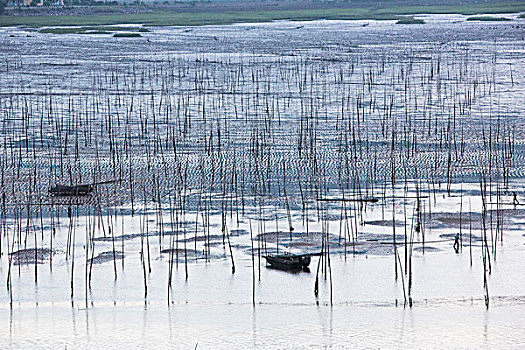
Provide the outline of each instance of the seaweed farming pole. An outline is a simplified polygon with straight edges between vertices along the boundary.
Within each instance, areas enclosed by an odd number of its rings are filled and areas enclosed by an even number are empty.
[[[72,299],[74,295],[74,277],[75,255],[75,246],[76,226],[76,222],[74,226],[73,223],[74,218],[72,214],[71,207],[68,207],[68,215],[72,215],[70,217],[70,229],[72,229],[72,236],[70,244],[71,244],[71,297]],[[78,209],[77,207],[75,213],[75,217],[78,217]],[[73,299],[71,300],[73,304]]]
[[[422,245],[422,249],[423,255],[425,252],[425,237],[426,223],[425,219],[426,215],[425,208],[425,201],[421,200],[422,196],[421,195],[421,184],[419,179],[417,175],[417,167],[416,170],[416,210],[417,220],[415,230],[417,234],[421,233]],[[429,200],[429,208],[430,206],[430,198]]]
[[[35,268],[34,275],[34,281],[36,285],[38,281],[38,251],[37,234],[37,230],[33,228],[34,243],[35,263],[34,270]],[[27,230],[30,230],[32,218],[31,212],[30,207],[31,209],[31,196],[28,197],[27,212]]]
[[[483,272],[483,286],[485,293],[485,303],[487,310],[489,307],[489,302],[490,302],[488,286],[488,280],[487,271],[490,275],[490,261],[489,250],[487,245],[486,230],[486,200],[485,196],[486,186],[484,175],[480,179],[480,188],[482,203],[482,250]]]
[[[95,213],[96,208],[95,207],[92,217],[88,223],[89,223],[88,228],[92,238],[93,236],[94,238],[97,229],[97,225],[96,224],[98,216]],[[89,262],[89,269],[88,284],[90,290],[91,288],[91,283],[92,271],[94,259],[95,243],[93,239],[91,239],[92,245],[91,254],[91,258]],[[90,212],[88,212],[88,216],[90,216]]]
[[[408,251],[409,256],[408,261],[408,297],[409,307],[413,307],[412,292],[413,270],[412,258],[414,239],[414,231],[418,232],[417,231],[417,227],[419,227],[419,217],[417,217],[418,222],[416,224],[416,229],[414,229],[414,216],[415,218],[414,211],[419,212],[419,200],[418,200],[413,211],[412,216],[412,220],[410,234],[410,238],[409,242],[410,248]],[[406,272],[406,265],[405,270]]]
[[[258,280],[260,283],[261,279],[261,248],[265,249],[266,248],[264,239],[265,241],[266,234],[265,236],[262,221],[261,207],[259,205],[257,225],[258,235],[258,247],[257,251],[258,257]]]
[[[396,282],[398,278],[398,258],[396,238],[395,207],[395,194],[396,176],[395,159],[396,155],[395,151],[396,143],[396,120],[394,116],[391,121],[392,125],[391,140],[390,157],[391,185],[393,198],[392,201],[392,221],[394,252],[395,278]]]
[[[407,220],[406,205],[407,185],[408,187],[407,181],[407,177],[405,176],[404,192],[403,195],[404,196],[403,203],[404,226],[404,251],[405,269],[404,273],[407,274],[408,264],[408,246],[407,241],[408,237],[407,232]],[[413,222],[413,215],[412,217],[412,224]],[[395,226],[395,222],[394,220],[394,224]],[[395,245],[395,240],[394,243]]]
[[[125,247],[124,240],[124,234],[125,230],[124,221],[125,216],[123,213],[121,216],[121,253],[122,259],[121,257],[122,263],[122,271],[124,271],[125,263],[125,258],[124,245]]]
[[[471,199],[469,196],[469,251],[470,263],[470,267],[472,267],[472,212],[471,203]]]
[[[144,297],[145,305],[147,302],[147,295],[148,291],[147,282],[146,263],[145,259],[144,240],[145,230],[146,223],[148,219],[147,220],[147,215],[146,192],[144,187],[143,210],[142,216],[140,214],[141,220],[140,226],[141,230],[141,239],[140,258],[143,274],[144,293]]]
[[[236,269],[235,268],[235,264],[232,250],[230,238],[230,234],[226,226],[224,226],[225,232],[226,230],[226,235],[229,249],[232,265],[232,274],[235,274]]]
[[[86,216],[85,239],[85,250],[84,283],[85,305],[86,310],[88,307],[88,294],[89,274],[88,270],[89,271],[88,267],[90,262],[89,256],[90,240],[90,215],[89,211]],[[94,251],[94,249],[91,250]]]
[[[186,226],[186,214],[185,205],[186,197],[186,193],[184,193],[184,194],[180,196],[180,201],[181,205],[180,210],[181,210],[182,222],[179,227],[182,227],[183,232],[184,244],[184,260],[185,276],[185,280],[187,281],[189,277],[188,266],[188,259],[187,240],[186,231],[187,233]],[[185,187],[183,184],[183,186],[185,192]]]
[[[249,222],[250,230],[251,254],[252,266],[252,303],[254,308],[255,306],[255,283],[256,278],[255,273],[255,259],[254,255],[255,253],[254,249],[253,236],[252,223],[250,218]]]
[[[405,284],[404,275],[403,273],[399,274],[401,275],[402,287],[404,299],[404,307],[408,306],[407,305],[407,298]],[[395,259],[397,259],[401,268],[402,268],[402,263],[399,254],[397,250],[395,250],[394,255]],[[397,305],[397,301],[396,299],[396,303]]]
[[[117,279],[117,269],[116,256],[115,235],[115,230],[113,224],[113,216],[111,212],[109,213],[109,217],[111,224],[112,225],[108,225],[108,230],[111,238],[112,248],[113,267],[114,273],[114,281],[118,280]],[[115,210],[113,210],[113,215],[115,212]]]
[[[10,309],[11,307],[12,309],[13,297],[12,272],[13,255],[12,253],[14,249],[15,235],[16,227],[13,227],[13,239],[11,244],[11,248],[10,249],[9,242],[9,233],[7,227],[6,230],[6,241],[8,261],[8,269],[7,274],[6,285],[9,296]],[[14,210],[15,214],[15,218],[16,217],[17,207],[19,206],[16,206]]]
[[[51,229],[50,236],[50,252],[51,250],[49,267],[50,269],[50,273],[52,273],[53,250],[53,240],[55,236],[56,232],[55,221],[55,207],[53,201],[50,208],[50,219],[51,223],[50,225]]]
[[[459,226],[460,244],[460,249],[462,253],[463,244],[462,225],[463,207],[463,183],[461,183],[460,194],[460,207]]]
[[[174,244],[175,236],[179,234],[175,232],[174,218],[173,205],[173,200],[171,195],[168,196],[169,204],[169,208],[171,233],[169,239],[168,267],[168,275],[167,292],[167,296],[168,308],[170,304],[170,294],[172,287],[173,270],[174,250]],[[196,222],[199,219],[197,218]]]
[[[333,306],[333,286],[332,273],[331,266],[330,251],[329,230],[329,225],[328,221],[326,221],[325,226],[326,226],[325,230],[326,238],[326,242],[327,251],[326,249],[327,254],[328,268],[329,277],[330,289],[330,305]]]
[[[4,191],[2,194],[2,208],[0,218],[0,257],[3,256],[2,245],[3,237],[7,237],[8,232],[7,227],[7,221],[6,200],[6,196]],[[3,173],[3,167],[1,167],[2,169],[2,175]],[[3,175],[2,177],[2,182],[3,180]]]
[[[500,186],[499,188],[500,184],[498,181],[496,184],[496,225],[495,234],[493,240],[491,241],[493,256],[494,261],[496,261],[497,257],[497,250],[498,236],[500,229]]]
[[[323,258],[324,258],[325,244],[324,235],[322,235],[321,249],[321,253],[319,257],[316,273],[316,277],[314,285],[314,294],[317,300],[318,297],[319,289],[319,279],[320,267],[322,266]]]
[[[397,281],[398,277],[398,257],[396,237],[396,233],[395,210],[395,199],[392,199],[392,220],[393,240],[394,253],[395,271],[395,281]],[[394,186],[392,189],[394,190]]]

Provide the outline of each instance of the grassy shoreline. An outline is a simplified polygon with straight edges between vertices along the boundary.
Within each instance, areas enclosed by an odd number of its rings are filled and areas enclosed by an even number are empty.
[[[504,17],[500,17],[482,16],[474,16],[466,19],[468,21],[509,21],[509,19]]]
[[[254,23],[281,20],[306,21],[323,19],[338,20],[401,20],[403,15],[426,14],[457,14],[470,15],[508,13],[517,13],[525,11],[525,2],[495,2],[489,3],[447,6],[396,6],[381,8],[316,9],[275,11],[267,10],[261,11],[257,10],[219,13],[209,12],[174,12],[164,11],[134,14],[96,15],[41,16],[0,16],[0,27],[15,26],[26,26],[36,28],[46,26],[89,26],[127,24],[142,24],[150,26],[187,26],[220,25],[239,23]]]

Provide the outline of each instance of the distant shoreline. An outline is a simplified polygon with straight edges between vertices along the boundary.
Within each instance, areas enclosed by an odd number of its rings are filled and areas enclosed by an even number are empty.
[[[395,3],[346,3],[326,4],[326,8],[312,8],[307,2],[304,8],[299,8],[302,2],[297,2],[292,9],[282,6],[271,9],[269,5],[261,5],[255,2],[252,8],[245,3],[241,3],[240,10],[231,11],[232,2],[226,6],[221,3],[207,3],[196,7],[166,6],[148,6],[142,7],[120,6],[103,6],[59,8],[47,8],[7,9],[8,14],[0,16],[0,27],[17,26],[24,26],[36,28],[46,26],[87,26],[129,24],[140,24],[148,26],[185,26],[224,25],[240,23],[256,23],[280,20],[302,21],[321,20],[398,20],[419,14],[454,14],[471,15],[525,12],[525,2],[517,2],[499,1],[492,3],[462,3],[446,5],[399,5]],[[82,10],[84,14],[65,14],[61,13],[74,13]]]

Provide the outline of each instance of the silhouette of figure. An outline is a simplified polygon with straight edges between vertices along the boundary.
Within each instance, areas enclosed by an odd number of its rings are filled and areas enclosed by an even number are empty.
[[[513,192],[513,204],[516,205],[514,206],[519,205],[519,201],[518,201],[516,192]]]
[[[453,247],[454,247],[456,253],[459,253],[459,234],[458,232],[455,236],[455,239]]]

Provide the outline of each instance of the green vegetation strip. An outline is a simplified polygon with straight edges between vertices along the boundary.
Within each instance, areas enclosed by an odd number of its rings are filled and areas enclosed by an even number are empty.
[[[133,31],[138,29],[136,28],[123,27],[111,26],[90,26],[86,27],[62,27],[46,28],[38,31],[42,33],[61,34],[106,34],[117,31]],[[145,28],[141,28],[137,30],[140,31],[142,29],[149,31]]]
[[[475,16],[467,18],[467,21],[509,21],[509,19],[508,18],[500,17],[482,16]]]
[[[238,23],[265,22],[277,20],[289,20],[302,21],[322,19],[341,20],[357,20],[361,19],[380,20],[404,20],[400,15],[411,15],[424,13],[429,14],[448,14],[455,13],[467,15],[503,13],[515,13],[525,11],[525,2],[495,2],[490,3],[449,6],[395,6],[384,8],[317,9],[278,11],[249,11],[218,13],[207,12],[203,13],[157,12],[137,14],[110,15],[58,16],[0,16],[0,26],[28,26],[32,27],[53,26],[86,26],[111,25],[127,23],[132,24],[143,24],[151,26],[185,26],[216,25]]]
[[[424,20],[420,19],[417,19],[409,17],[408,18],[404,18],[397,21],[396,24],[423,24],[425,23]]]

